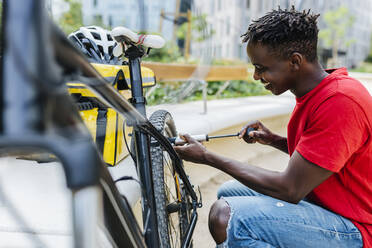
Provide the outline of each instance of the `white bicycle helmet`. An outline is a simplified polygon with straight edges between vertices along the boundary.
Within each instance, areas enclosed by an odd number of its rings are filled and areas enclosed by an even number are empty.
[[[82,27],[78,30],[70,34],[68,37],[84,54],[88,56],[88,58],[91,62],[109,64],[120,64],[118,58],[113,56],[113,49],[116,45],[116,43],[113,39],[109,31],[97,26],[89,26],[87,27]]]

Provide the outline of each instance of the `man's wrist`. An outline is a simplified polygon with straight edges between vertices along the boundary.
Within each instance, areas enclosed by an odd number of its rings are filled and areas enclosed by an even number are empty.
[[[282,143],[285,138],[281,136],[274,134],[273,136],[273,140],[272,145],[277,145]]]
[[[215,164],[215,154],[207,150],[205,150],[203,154],[203,164],[209,165],[212,166]]]
[[[210,154],[208,150],[205,150],[203,153],[203,164],[207,164],[208,166],[210,158]]]
[[[273,140],[274,141],[270,144],[272,147],[285,151],[283,150],[287,150],[287,139],[288,138],[277,135],[274,135]]]

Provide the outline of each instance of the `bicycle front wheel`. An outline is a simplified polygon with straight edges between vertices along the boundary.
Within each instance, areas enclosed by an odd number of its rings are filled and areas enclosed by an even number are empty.
[[[190,213],[191,209],[189,200],[184,189],[182,181],[176,172],[174,167],[174,163],[167,152],[160,145],[151,146],[151,153],[153,180],[156,206],[156,210],[161,247],[168,248],[180,247],[190,220]],[[174,122],[169,112],[162,110],[158,110],[152,114],[149,120],[165,137],[175,137],[177,134]]]

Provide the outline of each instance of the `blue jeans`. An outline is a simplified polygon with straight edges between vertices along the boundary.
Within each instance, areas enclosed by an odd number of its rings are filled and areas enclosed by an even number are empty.
[[[306,248],[304,247],[318,248],[327,247],[336,248],[343,247],[348,248],[359,247],[363,247],[362,235],[351,221],[343,217],[307,201],[303,200],[297,204],[293,204],[258,193],[252,190],[235,180],[227,182],[221,186],[218,192],[218,198],[224,199],[228,204],[230,208],[230,218],[227,229],[227,238],[224,243],[217,247],[249,247],[262,248],[283,247],[288,248],[297,247]]]

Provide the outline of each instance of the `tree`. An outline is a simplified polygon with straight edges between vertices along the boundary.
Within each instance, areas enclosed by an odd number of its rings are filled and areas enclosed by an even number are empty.
[[[324,20],[327,26],[327,29],[320,30],[319,34],[319,38],[322,39],[325,45],[332,48],[332,56],[331,61],[328,61],[329,65],[327,66],[333,67],[338,66],[338,51],[340,47],[346,47],[352,44],[355,41],[351,39],[345,39],[346,33],[348,28],[351,27],[355,20],[354,16],[350,15],[348,10],[345,6],[341,6],[337,9],[329,11],[324,14]]]
[[[64,0],[65,2],[69,4],[69,10],[63,14],[59,20],[59,24],[62,29],[66,34],[70,34],[71,32],[75,31],[81,27],[82,25],[82,6],[80,1],[78,0]]]
[[[188,27],[189,23],[187,22],[183,23],[177,30],[177,33],[178,45],[183,53],[185,53],[185,49],[187,39],[187,35],[191,35],[189,42],[193,41],[197,42],[201,42],[213,36],[215,32],[212,30],[208,28],[207,15],[205,14],[201,14],[203,15],[193,16],[191,18],[191,30],[193,30],[192,34],[188,32]]]
[[[191,29],[194,31],[193,34],[192,40],[197,42],[201,42],[213,36],[215,32],[214,30],[208,30],[208,23],[206,19],[207,17],[206,13],[201,15],[191,17]],[[187,34],[187,28],[188,22],[185,22],[178,28],[177,33],[177,38],[180,39],[185,39]]]

